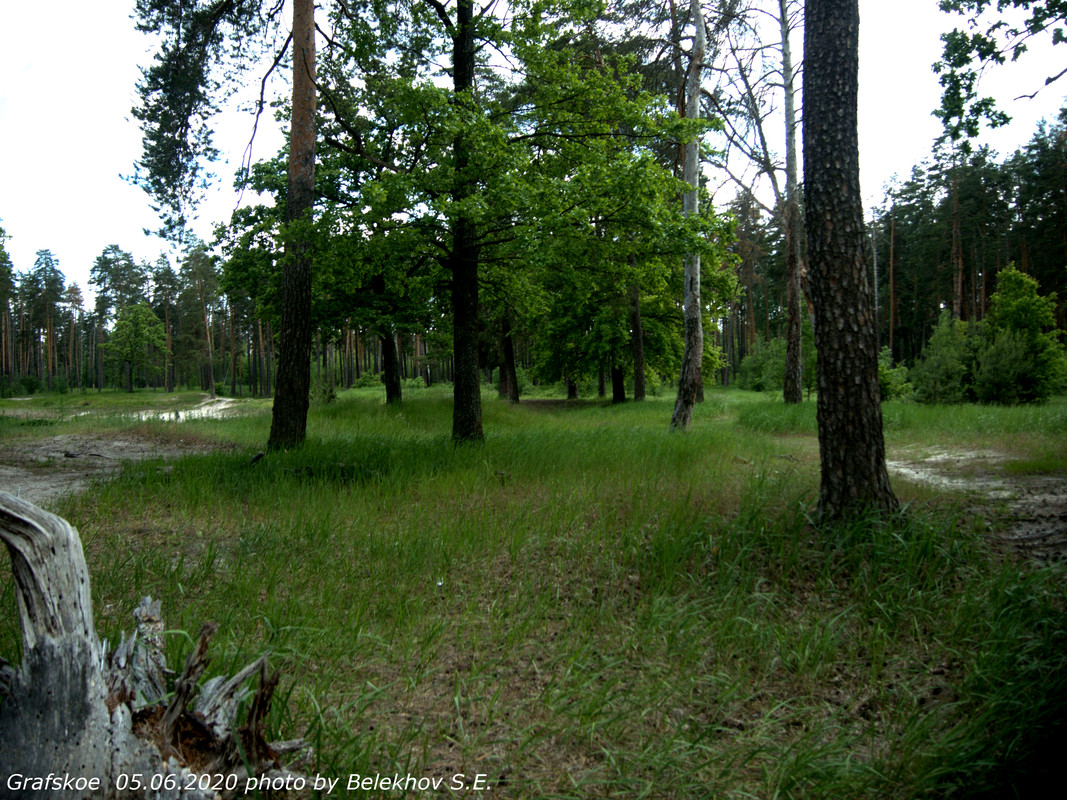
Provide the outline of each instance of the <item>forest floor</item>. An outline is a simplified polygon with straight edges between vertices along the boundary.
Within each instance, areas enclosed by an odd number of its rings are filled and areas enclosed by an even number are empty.
[[[47,506],[62,496],[84,492],[94,482],[118,473],[124,462],[161,458],[168,459],[192,453],[201,453],[220,448],[219,444],[178,438],[161,440],[157,437],[110,433],[90,434],[62,434],[61,435],[0,446],[0,488],[40,506]]]
[[[891,474],[940,490],[962,493],[969,497],[968,510],[977,517],[987,519],[993,539],[1007,548],[1041,560],[1067,560],[1067,479],[1063,475],[1013,474],[1005,469],[1010,460],[1006,454],[990,450],[958,451],[942,449],[925,450],[917,447],[908,447],[891,454],[888,464]]]
[[[1012,474],[1003,469],[1010,457],[993,450],[924,449],[912,446],[893,451],[887,465],[892,474],[933,489],[964,494],[968,499],[968,510],[976,516],[986,518],[992,539],[1006,548],[1040,560],[1067,560],[1067,478],[1061,475]],[[63,496],[83,492],[95,481],[117,474],[123,463],[159,458],[166,459],[227,448],[224,444],[181,435],[180,428],[162,436],[157,433],[134,434],[128,432],[72,433],[9,444],[0,444],[0,488],[36,504],[45,506]],[[187,411],[187,419],[203,416]]]
[[[274,738],[315,741],[316,775],[488,776],[496,800],[687,797],[900,800],[982,789],[996,797],[1053,758],[1067,696],[1062,644],[1067,621],[1067,397],[1039,408],[935,407],[886,404],[887,451],[894,488],[909,513],[884,525],[864,520],[815,536],[809,516],[819,479],[814,403],[795,408],[759,394],[723,389],[710,393],[686,436],[668,434],[670,397],[637,404],[485,401],[486,443],[456,448],[448,437],[452,403],[446,387],[409,392],[400,407],[385,405],[378,390],[354,390],[312,407],[306,446],[256,459],[270,425],[269,400],[240,399],[222,410],[198,393],[78,393],[0,401],[0,487],[60,513],[80,530],[93,580],[95,623],[109,641],[129,629],[130,599],[150,595],[166,609],[168,663],[181,664],[203,620],[221,624],[213,648],[219,670],[269,652],[284,678],[270,723]],[[0,655],[19,651],[15,616],[0,614]],[[0,551],[0,610],[16,601]]]
[[[41,438],[21,439],[0,444],[0,488],[40,506],[47,506],[63,496],[82,493],[94,482],[117,474],[124,463],[160,458],[170,459],[185,455],[223,449],[226,445],[183,433],[179,425],[162,433],[158,429],[141,432],[105,430],[100,432],[69,433]],[[200,403],[184,412],[184,418],[179,411],[135,411],[130,415],[140,421],[154,419],[180,421],[223,416],[232,411],[234,401],[226,398],[211,399],[206,396]],[[11,416],[32,427],[48,425],[57,420],[54,412],[27,404],[25,408],[5,410],[5,416]]]

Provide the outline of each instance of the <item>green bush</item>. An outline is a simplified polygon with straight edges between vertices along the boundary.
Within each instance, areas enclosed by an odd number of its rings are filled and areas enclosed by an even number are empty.
[[[994,339],[979,353],[975,382],[976,397],[980,402],[1006,405],[1043,402],[1063,386],[1064,359],[1062,345],[1046,336],[1029,334],[1025,331],[1006,329],[997,332]]]
[[[908,368],[902,364],[894,368],[890,348],[887,346],[882,348],[879,354],[879,361],[878,365],[881,396],[882,401],[893,400],[901,400],[905,401],[913,399],[914,389],[908,378]]]
[[[1055,322],[1053,311],[1055,295],[1046,298],[1037,293],[1037,281],[1010,266],[997,277],[997,293],[992,295],[989,318],[981,322],[960,322],[944,311],[910,377],[917,397],[924,403],[958,403],[973,400],[1004,405],[1043,402],[1062,389],[1067,381],[1067,361],[1058,331],[1049,331]]]
[[[373,373],[365,372],[353,382],[353,388],[373,388],[381,386],[382,382],[379,376]]]
[[[979,400],[1004,404],[1042,402],[1063,388],[1067,365],[1059,331],[1053,330],[1055,323],[1054,310],[1056,295],[1040,296],[1038,281],[1010,266],[998,275],[997,291],[992,297],[990,319],[995,335],[988,350],[982,354],[978,377]],[[1016,382],[1010,385],[1013,375]],[[1006,374],[997,374],[998,369]]]
[[[786,343],[784,339],[777,338],[767,342],[759,342],[751,353],[742,360],[738,381],[741,388],[757,391],[774,391],[783,389],[785,378]]]
[[[988,320],[976,323],[960,322],[944,311],[911,376],[917,396],[922,402],[946,404],[975,400],[986,403],[1009,404],[1042,402],[1063,388],[1067,379],[1067,362],[1059,331],[1053,330],[1055,296],[1040,297],[1036,280],[1009,266],[998,275],[998,290],[991,298],[991,310]]]
[[[975,386],[977,399],[982,402],[1012,405],[1021,402],[1023,397],[1031,394],[1028,384],[1031,383],[1034,364],[1023,337],[1008,329],[1000,333],[979,355]]]
[[[23,375],[12,387],[12,391],[14,395],[32,395],[38,392],[42,387],[42,383],[35,375]]]
[[[956,321],[947,310],[942,312],[939,321],[910,376],[918,400],[925,403],[944,404],[961,403],[968,399],[970,371],[968,367],[970,360],[967,339],[969,325]]]

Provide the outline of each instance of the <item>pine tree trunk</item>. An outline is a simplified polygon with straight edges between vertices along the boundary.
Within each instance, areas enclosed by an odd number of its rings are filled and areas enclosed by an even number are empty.
[[[895,360],[894,341],[894,333],[896,304],[894,275],[895,241],[895,213],[891,218],[890,246],[889,257],[889,290],[890,294],[889,303],[889,346],[891,355]]]
[[[198,291],[202,307],[205,330],[205,339],[208,359],[207,364],[207,369],[205,375],[207,387],[211,399],[216,399],[216,389],[213,362],[213,344],[209,318],[207,308],[205,295],[203,290],[202,281],[198,278],[197,283]]]
[[[852,517],[865,511],[888,512],[898,510],[886,469],[877,366],[876,332],[871,288],[865,261],[862,200],[860,195],[857,122],[858,0],[809,0],[806,10],[803,131],[807,229],[812,290],[816,316],[815,335],[818,354],[818,423],[821,469],[821,483],[818,516],[823,522]]]
[[[612,404],[620,404],[626,402],[625,387],[625,378],[623,369],[616,365],[612,365],[610,372],[611,376],[612,390]]]
[[[310,387],[310,358],[312,338],[311,301],[312,267],[312,211],[314,200],[316,114],[314,0],[293,0],[293,94],[290,145],[282,299],[282,324],[277,383],[268,448],[279,449],[301,445],[305,439]]]
[[[97,386],[98,392],[102,391],[104,383],[104,374],[103,355],[100,348],[103,329],[103,323],[101,319],[97,326],[96,349]]]
[[[952,310],[953,318],[959,321],[962,317],[963,299],[963,266],[961,226],[959,201],[959,192],[957,168],[954,160],[952,172],[952,244],[951,255],[953,275],[953,291]]]
[[[173,357],[173,351],[172,332],[170,320],[170,313],[169,296],[164,307],[165,314],[166,342],[167,353],[165,359],[165,383],[167,392],[173,392],[175,388],[175,381]]]
[[[238,375],[238,356],[236,348],[234,310],[232,305],[230,305],[229,312],[229,335],[231,355],[231,397],[237,397]]]
[[[686,257],[684,281],[685,346],[676,402],[670,426],[672,430],[686,430],[690,423],[694,406],[700,394],[702,381],[703,337],[700,297],[700,254],[692,254]],[[694,119],[699,118],[701,78],[706,47],[705,25],[699,0],[691,0],[691,13],[696,29],[687,82],[686,117]],[[699,142],[695,140],[686,144],[685,156],[684,179],[690,187],[684,198],[684,214],[689,215],[698,213],[699,167]]]

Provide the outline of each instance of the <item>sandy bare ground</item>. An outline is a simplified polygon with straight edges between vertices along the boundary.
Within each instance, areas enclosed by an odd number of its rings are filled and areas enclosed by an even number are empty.
[[[63,495],[85,491],[93,481],[103,479],[117,472],[124,461],[135,461],[158,458],[170,458],[194,452],[206,452],[214,448],[202,442],[175,440],[165,441],[129,434],[68,434],[0,446],[0,488],[46,508]]]
[[[965,493],[971,499],[970,512],[986,520],[995,540],[1015,551],[1042,560],[1067,560],[1067,475],[1010,475],[1002,467],[1008,456],[994,451],[953,451],[937,450],[922,452],[912,450],[899,453],[887,463],[892,475],[939,489]]]
[[[96,434],[71,434],[23,440],[16,443],[0,443],[0,488],[46,508],[60,497],[85,491],[93,481],[103,479],[117,472],[124,461],[177,457],[189,453],[206,452],[218,447],[193,438],[170,434],[164,437],[154,437],[125,432],[108,432]],[[235,410],[235,401],[227,398],[210,399],[206,397],[198,406],[181,411],[147,411],[129,413],[131,421],[164,420],[179,424],[183,421],[222,416]],[[53,418],[47,413],[29,406],[24,409],[7,409],[5,413],[22,419]]]

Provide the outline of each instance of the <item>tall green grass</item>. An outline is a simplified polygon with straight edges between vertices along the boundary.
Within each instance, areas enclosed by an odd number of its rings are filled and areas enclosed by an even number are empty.
[[[687,434],[669,433],[670,399],[621,406],[508,404],[486,398],[484,445],[455,447],[449,440],[451,404],[446,393],[426,389],[389,408],[376,392],[343,393],[335,403],[313,406],[306,446],[252,460],[270,427],[267,411],[230,420],[190,422],[198,436],[237,444],[209,455],[127,465],[120,476],[62,507],[86,539],[98,624],[111,639],[130,626],[129,611],[143,593],[164,599],[170,663],[179,663],[203,619],[220,620],[213,671],[227,670],[267,650],[286,676],[271,722],[280,738],[306,735],[316,743],[313,770],[333,774],[488,775],[496,798],[668,798],[1006,796],[1039,777],[1049,741],[1063,732],[1066,583],[1062,567],[1022,565],[997,554],[967,518],[931,509],[889,522],[869,519],[835,530],[813,529],[808,516],[815,489],[813,404],[791,409],[747,392],[710,392]],[[906,430],[917,439],[972,436],[909,409]],[[0,625],[0,653],[17,634],[9,616]],[[998,430],[1022,424],[1005,408]],[[6,577],[0,601],[13,605]],[[1028,424],[1052,425],[1054,413]]]

